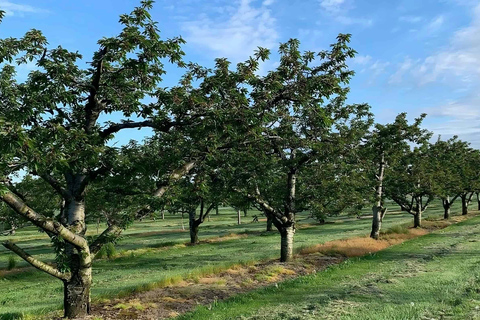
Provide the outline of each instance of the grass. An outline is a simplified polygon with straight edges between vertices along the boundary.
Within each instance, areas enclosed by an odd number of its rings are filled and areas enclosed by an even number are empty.
[[[240,319],[244,320],[317,319],[357,319],[361,320],[374,319],[476,319],[480,317],[480,243],[478,237],[480,230],[480,217],[473,218],[389,248],[377,253],[347,260],[342,264],[331,267],[325,271],[302,277],[232,298],[218,303],[214,306],[199,307],[196,311],[179,317],[179,320],[193,319],[198,320]]]
[[[115,246],[115,252],[107,259],[96,260],[93,267],[93,282],[92,297],[94,302],[120,296],[125,296],[137,291],[142,291],[177,283],[182,280],[218,272],[236,265],[248,265],[253,262],[279,257],[280,240],[277,232],[263,232],[266,222],[236,225],[236,212],[227,208],[222,208],[218,216],[212,215],[210,221],[200,227],[200,236],[203,243],[197,246],[185,246],[189,239],[188,230],[182,230],[182,222],[187,229],[188,223],[187,218],[183,222],[179,215],[169,216],[164,220],[137,222],[125,232],[122,238]],[[17,268],[11,272],[7,271],[10,253],[2,248],[0,252],[0,319],[12,319],[31,314],[42,314],[61,309],[63,288],[61,282],[32,268],[25,268],[26,262],[17,260]],[[329,241],[342,239],[348,237],[361,237],[369,233],[371,222],[369,218],[361,219],[343,216],[332,219],[330,224],[318,225],[304,214],[298,214],[299,228],[295,236],[295,248],[307,248]],[[15,240],[18,245],[37,257],[45,261],[52,261],[53,257],[51,248],[47,237],[32,227],[18,232],[15,237],[4,237]],[[383,227],[386,229],[412,222],[412,217],[408,214],[387,214]],[[439,204],[425,215],[439,217],[443,214]],[[96,228],[93,224],[89,229],[89,234],[96,234]],[[244,222],[250,222],[252,218],[243,218]]]

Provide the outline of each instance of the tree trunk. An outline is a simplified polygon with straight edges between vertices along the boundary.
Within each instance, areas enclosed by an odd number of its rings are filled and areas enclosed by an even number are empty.
[[[247,217],[248,210],[246,209],[243,210],[244,214],[244,217]]]
[[[237,209],[237,222],[239,226],[241,223],[241,214],[240,209]]]
[[[467,194],[465,194],[461,196],[462,202],[462,215],[467,215],[468,213],[468,205]]]
[[[420,212],[416,212],[414,215],[414,228],[418,228],[421,227],[421,217],[422,213]]]
[[[273,218],[268,216],[267,217],[267,227],[266,231],[272,231],[273,229]]]
[[[90,313],[90,291],[92,280],[91,267],[87,267],[76,271],[72,274],[72,278],[68,281],[64,281],[64,306],[65,318],[72,319],[79,317],[84,317]]]
[[[164,210],[161,210],[161,219],[164,220],[165,218],[165,214]]]
[[[442,200],[444,209],[444,219],[449,219],[450,217],[450,207],[451,209],[450,197],[448,197],[444,200]]]
[[[381,218],[382,208],[381,206],[373,206],[373,211],[372,228],[371,232],[370,237],[376,240],[380,239],[379,238],[382,220]]]
[[[218,204],[215,208],[216,214],[217,215],[219,215],[219,211]]]
[[[293,226],[290,226],[282,228],[281,235],[281,257],[280,261],[283,262],[288,262],[293,260],[293,248],[294,232],[294,228]]]
[[[373,215],[372,222],[372,228],[371,232],[370,237],[376,240],[379,240],[380,231],[384,213],[386,212],[382,206],[383,183],[385,163],[385,157],[383,151],[381,157],[379,167],[379,171],[377,177],[377,183],[375,195],[376,200],[376,204],[372,208]]]
[[[198,224],[195,218],[196,214],[196,213],[193,209],[189,214],[189,226],[190,232],[191,244],[196,244],[199,242],[198,238],[199,222]]]
[[[477,200],[477,210],[479,210],[480,212],[480,193],[478,192],[476,192]]]

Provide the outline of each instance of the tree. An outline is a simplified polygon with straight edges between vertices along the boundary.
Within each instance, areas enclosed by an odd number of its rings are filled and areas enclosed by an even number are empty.
[[[290,261],[293,256],[293,241],[295,230],[295,215],[298,207],[297,194],[297,179],[306,165],[315,161],[328,151],[332,155],[347,150],[351,144],[357,144],[372,122],[367,104],[345,105],[348,90],[346,86],[354,73],[346,67],[346,60],[354,56],[355,51],[347,46],[351,36],[341,34],[328,51],[323,51],[317,54],[308,51],[303,53],[299,50],[299,41],[293,39],[279,46],[280,62],[279,66],[264,77],[257,76],[248,83],[251,88],[250,98],[254,109],[258,110],[258,114],[263,123],[256,144],[252,144],[248,151],[236,150],[232,154],[239,177],[239,183],[234,189],[250,198],[258,208],[271,217],[281,236],[281,261]]]
[[[419,118],[415,119],[413,124],[409,124],[406,118],[406,113],[401,113],[396,118],[394,122],[385,125],[377,123],[374,128],[367,137],[367,141],[364,148],[364,159],[366,171],[371,187],[375,192],[374,193],[368,192],[369,197],[373,203],[372,211],[373,215],[372,222],[371,238],[375,239],[379,238],[383,218],[386,213],[387,209],[384,205],[384,179],[389,173],[389,167],[397,165],[396,164],[409,148],[409,143],[417,144],[421,144],[426,142],[431,135],[420,127],[422,122],[426,115],[422,114]]]
[[[434,198],[432,177],[435,173],[432,169],[429,159],[429,144],[425,143],[411,150],[405,150],[401,158],[389,169],[389,174],[385,179],[385,194],[400,206],[402,210],[407,212],[414,216],[414,228],[421,227],[422,214],[427,208]]]
[[[469,148],[469,144],[460,140],[456,136],[446,141],[441,141],[440,136],[436,143],[431,146],[431,165],[435,173],[433,176],[433,192],[441,199],[444,210],[444,219],[450,218],[450,210],[455,200],[463,194],[463,184],[462,173],[465,169],[465,163],[470,152]]]
[[[103,38],[98,41],[99,47],[84,70],[79,66],[82,56],[77,52],[71,52],[61,47],[49,48],[46,39],[39,30],[28,31],[22,39],[8,38],[0,40],[0,63],[2,67],[0,74],[0,120],[2,139],[8,142],[2,144],[1,166],[2,180],[0,199],[18,214],[46,232],[57,247],[57,252],[65,252],[65,264],[55,268],[31,257],[14,243],[7,241],[4,245],[37,268],[63,281],[65,289],[64,307],[66,317],[73,318],[87,314],[90,309],[90,296],[92,256],[100,249],[103,240],[120,233],[121,228],[111,225],[91,244],[85,237],[85,199],[88,185],[115,169],[115,153],[108,144],[116,132],[130,128],[152,127],[159,131],[167,131],[179,125],[165,107],[165,90],[157,88],[165,71],[162,61],[166,59],[183,67],[181,45],[184,41],[180,38],[161,40],[155,23],[149,16],[153,1],[145,0],[129,14],[121,15],[119,20],[124,29],[115,37]],[[65,201],[59,219],[49,219],[43,214],[35,210],[9,188],[7,181],[9,175],[22,169],[41,178]],[[39,70],[31,71],[26,82],[20,83],[15,79],[14,60],[18,65],[33,61]],[[100,116],[114,112],[123,115],[123,119],[117,122],[100,122]]]

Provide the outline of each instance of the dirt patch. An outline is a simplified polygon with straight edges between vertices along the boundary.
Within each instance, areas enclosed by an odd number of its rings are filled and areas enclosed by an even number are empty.
[[[336,240],[328,242],[311,247],[306,248],[300,251],[300,254],[309,254],[317,252],[329,255],[339,255],[347,257],[357,257],[376,252],[385,249],[389,246],[401,243],[404,241],[424,235],[429,232],[425,229],[408,229],[406,233],[384,235],[381,240],[375,240],[369,237],[358,237],[340,240]]]
[[[214,275],[190,279],[173,285],[135,294],[127,298],[110,300],[93,306],[92,314],[88,319],[100,318],[105,320],[116,319],[162,319],[174,317],[192,310],[199,305],[208,305],[237,294],[245,292],[299,276],[313,273],[324,269],[329,266],[343,261],[344,257],[331,257],[317,253],[309,255],[299,256],[293,263],[283,264],[273,260],[260,263],[249,266],[237,266]]]

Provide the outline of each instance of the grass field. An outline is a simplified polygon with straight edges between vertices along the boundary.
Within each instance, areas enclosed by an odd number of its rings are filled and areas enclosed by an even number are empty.
[[[178,318],[183,320],[222,319],[277,320],[312,319],[383,319],[387,320],[414,319],[480,319],[480,217],[476,217],[447,228],[364,257],[351,259],[316,274],[302,277],[250,293],[237,296],[213,306],[199,308],[193,313],[187,314]]]
[[[164,220],[137,222],[127,230],[117,246],[118,257],[111,260],[104,259],[95,261],[93,269],[94,277],[92,296],[94,302],[104,298],[126,295],[135,290],[145,290],[161,284],[178,281],[196,274],[210,273],[235,264],[274,258],[279,256],[280,240],[276,232],[262,232],[265,228],[265,223],[251,223],[251,216],[244,219],[244,224],[236,225],[236,215],[231,209],[223,208],[218,216],[213,215],[210,221],[201,226],[200,239],[212,239],[233,234],[245,234],[241,237],[235,236],[226,237],[221,241],[214,241],[196,246],[184,246],[189,238],[188,230],[181,230],[182,221],[179,215],[169,216]],[[61,282],[31,268],[24,268],[25,263],[18,261],[20,269],[13,272],[5,272],[10,253],[0,248],[0,319],[11,319],[20,317],[24,314],[42,314],[61,308],[63,289]],[[301,229],[297,231],[295,238],[295,247],[299,249],[328,241],[368,234],[371,220],[343,216],[330,219],[332,223],[316,225],[304,215],[300,214],[298,218]],[[39,258],[47,261],[53,259],[47,238],[32,228],[18,232],[14,238],[17,244]],[[411,222],[413,218],[408,214],[393,214],[386,217],[384,228]],[[442,207],[438,204],[427,211],[425,218],[432,216],[441,217]],[[96,228],[92,225],[89,232],[95,234]],[[187,228],[189,222],[185,219],[184,223]],[[458,204],[453,211],[458,213]]]

